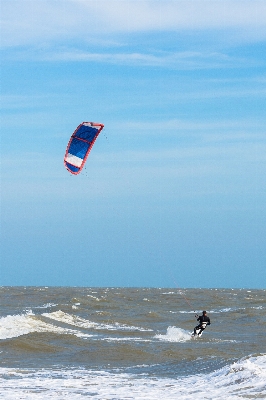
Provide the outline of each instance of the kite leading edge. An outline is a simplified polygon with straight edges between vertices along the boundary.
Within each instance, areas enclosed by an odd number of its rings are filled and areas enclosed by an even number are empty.
[[[82,122],[76,129],[72,135],[69,141],[66,151],[64,159],[64,163],[67,170],[71,173],[76,175],[80,173],[85,163],[90,151],[100,132],[103,129],[104,125],[100,123],[88,122]]]

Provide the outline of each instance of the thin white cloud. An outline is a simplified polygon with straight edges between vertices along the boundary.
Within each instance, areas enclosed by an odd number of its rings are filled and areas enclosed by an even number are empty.
[[[119,53],[93,53],[77,51],[73,51],[71,52],[66,52],[48,55],[52,61],[56,60],[67,61],[88,61],[110,63],[114,64],[150,66],[165,67],[165,66],[182,69],[214,68],[216,67],[220,68],[223,66],[234,66],[237,61],[223,54],[215,53],[185,52],[178,52],[154,54],[141,53],[137,52]],[[241,64],[242,60],[237,60],[239,65]]]
[[[14,53],[3,54],[3,58],[21,60],[48,61],[53,62],[57,61],[64,62],[90,62],[111,64],[118,65],[134,66],[155,67],[160,67],[181,70],[186,70],[226,68],[258,67],[262,62],[240,57],[233,57],[220,52],[204,52],[194,51],[172,52],[160,51],[152,53],[142,52],[134,52],[130,51],[126,52],[92,52],[76,49],[67,49],[64,47],[51,48],[47,47],[41,51],[37,48],[28,50],[19,50]]]
[[[78,3],[83,5],[87,9],[90,14],[99,16],[101,20],[108,21],[108,25],[101,28],[115,31],[136,31],[159,30],[202,29],[221,29],[231,27],[256,27],[261,26],[265,27],[266,5],[264,0],[176,0],[166,0],[162,1],[156,0],[144,0],[140,1],[130,0],[115,0],[97,1],[97,4],[83,0],[77,0]]]
[[[224,62],[218,54],[203,55],[199,53],[184,52],[180,53],[171,53],[151,54],[137,52],[119,53],[93,53],[75,50],[60,53],[60,52],[44,55],[44,53],[41,58],[52,61],[76,61],[97,62],[113,64],[128,65],[150,66],[163,67],[167,66],[171,67],[184,68],[210,68],[210,59],[212,59],[212,66],[220,66]]]
[[[54,104],[60,100],[62,96],[49,93],[51,94],[31,94],[27,95],[15,94],[17,95],[11,94],[1,94],[1,107],[3,111],[11,110],[32,109],[40,108],[52,102]]]
[[[211,30],[234,30],[231,40],[238,36],[243,37],[247,40],[260,40],[266,38],[266,2],[262,0],[212,0],[183,0],[171,1],[145,0],[141,1],[131,0],[108,0],[103,1],[71,0],[44,0],[40,1],[32,0],[1,0],[2,46],[15,46],[39,43],[48,43],[66,40],[78,40],[91,42],[96,37],[109,36],[113,34],[129,34],[139,32],[188,31]]]
[[[132,130],[135,134],[139,133],[141,136],[143,133],[143,131],[154,134],[156,131],[160,131],[164,128],[165,132],[174,131],[178,132],[183,131],[193,131],[196,133],[204,131],[210,131],[214,133],[218,131],[224,131],[233,130],[237,135],[239,130],[255,130],[262,129],[265,133],[265,121],[256,119],[228,120],[206,121],[199,120],[193,121],[187,120],[171,119],[169,120],[160,120],[152,122],[149,121],[145,122],[136,121],[128,122],[123,122],[119,121],[118,126],[123,126],[123,129],[131,131]],[[254,137],[254,132],[249,132],[249,138]]]

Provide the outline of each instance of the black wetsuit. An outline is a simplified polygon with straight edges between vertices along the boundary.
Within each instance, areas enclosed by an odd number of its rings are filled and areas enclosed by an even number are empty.
[[[194,328],[194,335],[198,334],[196,333],[196,332],[199,328],[200,330],[200,332],[197,333],[199,334],[201,334],[208,324],[209,326],[210,324],[210,318],[208,316],[204,315],[197,317],[197,321],[201,322]]]

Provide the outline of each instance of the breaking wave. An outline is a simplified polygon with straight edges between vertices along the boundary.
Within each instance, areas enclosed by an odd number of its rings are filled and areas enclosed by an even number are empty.
[[[176,342],[184,342],[192,339],[191,334],[189,331],[184,330],[180,328],[174,327],[168,327],[165,335],[161,334],[159,334],[155,335],[155,338],[163,341]]]
[[[162,378],[124,373],[119,374],[110,372],[81,369],[30,369],[0,368],[0,394],[7,400],[36,400],[40,399],[44,400],[54,398],[60,399],[70,398],[74,400],[79,399],[83,396],[91,397],[96,400],[110,399],[122,400],[126,399],[165,400],[179,399],[184,400],[193,400],[195,396],[209,400],[232,400],[246,398],[266,398],[266,354],[254,357],[247,357],[208,374],[200,374],[175,378]]]

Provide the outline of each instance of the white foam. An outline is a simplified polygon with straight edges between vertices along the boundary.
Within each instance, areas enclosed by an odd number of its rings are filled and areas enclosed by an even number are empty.
[[[73,334],[79,337],[88,337],[90,336],[76,330],[71,330],[56,326],[52,324],[47,323],[41,320],[31,312],[26,313],[18,315],[11,315],[4,317],[0,318],[0,340],[8,339],[36,332],[51,332],[59,334]]]
[[[43,309],[48,308],[55,307],[59,304],[51,303],[47,303],[41,306],[32,307],[32,309]]]
[[[86,296],[89,297],[99,302],[101,300],[95,296],[89,295]]]
[[[153,330],[146,329],[139,327],[116,323],[112,324],[101,324],[87,320],[83,318],[63,312],[60,310],[55,312],[49,313],[43,313],[42,315],[48,318],[61,322],[74,326],[82,328],[90,329],[103,330],[119,330],[140,331],[151,331]]]
[[[138,337],[119,338],[117,337],[105,337],[107,338],[102,338],[101,340],[109,342],[149,342],[152,340],[148,339],[145,339]]]
[[[233,308],[227,307],[229,308],[218,309],[214,309],[207,312],[211,314],[214,313],[222,313],[236,311],[246,309],[244,308]],[[202,313],[203,312],[199,310],[191,311],[186,311],[182,310],[180,311],[176,311],[177,313],[186,314],[197,314],[201,315]]]
[[[214,313],[212,314],[219,313],[235,312],[238,311],[247,309],[245,307],[237,308],[233,308],[227,307],[229,308],[218,309],[210,310],[209,312],[210,314]]]
[[[50,313],[43,313],[42,315],[46,317],[47,318],[61,322],[66,323],[66,324],[82,328],[97,328],[98,324],[95,323],[77,316],[66,313],[60,310]]]
[[[164,295],[175,294],[177,293],[170,291],[172,292],[164,292],[160,294]]]
[[[180,328],[174,327],[168,327],[165,335],[161,334],[159,334],[155,335],[155,338],[163,341],[176,342],[184,342],[190,340],[191,340],[191,332],[184,330]]]
[[[95,400],[109,400],[113,399],[120,400],[130,399],[141,400],[171,400],[175,399],[184,400],[191,400],[197,398],[203,398],[209,400],[233,400],[247,398],[266,398],[266,355],[241,360],[235,363],[208,374],[201,374],[175,378],[162,378],[126,373],[110,373],[102,371],[96,371],[81,369],[61,369],[20,370],[13,368],[0,368],[0,397],[6,400],[46,400],[55,398],[59,400],[69,399],[74,400],[89,396]]]
[[[202,312],[202,310],[196,310],[194,311],[178,311],[179,313],[186,314],[201,314]]]

